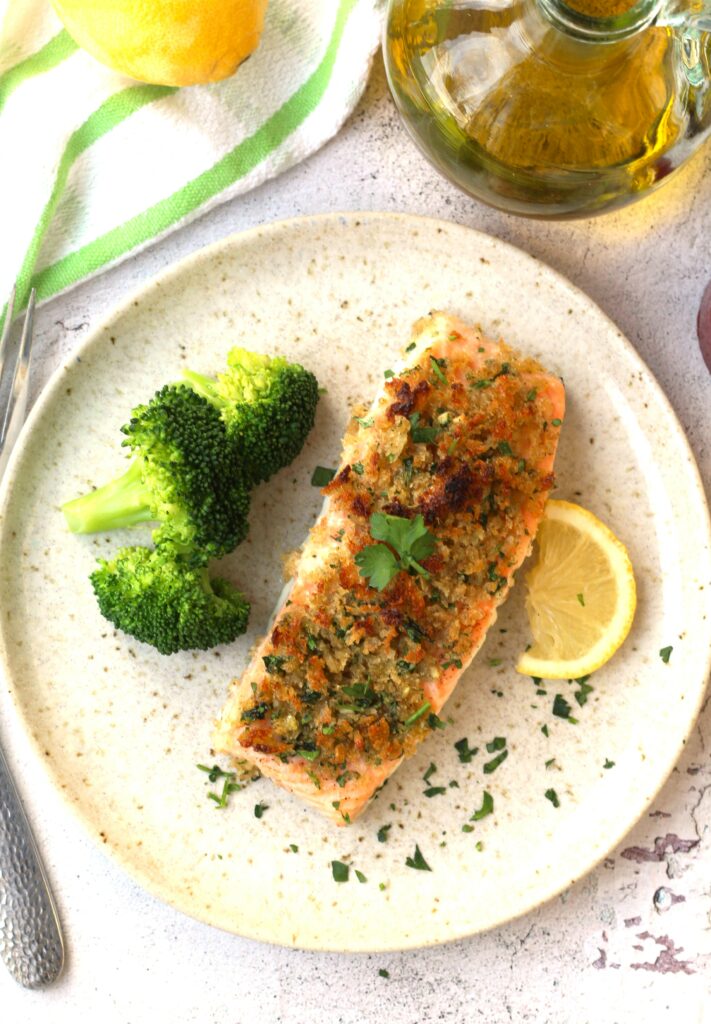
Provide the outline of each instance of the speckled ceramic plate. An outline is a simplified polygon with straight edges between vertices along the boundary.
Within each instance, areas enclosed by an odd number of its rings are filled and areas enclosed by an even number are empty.
[[[711,563],[708,514],[696,468],[680,426],[651,375],[619,332],[591,301],[548,268],[499,241],[452,224],[401,216],[348,214],[278,223],[227,239],[170,269],[113,313],[57,374],[34,411],[6,479],[1,508],[0,627],[4,665],[17,709],[53,779],[96,838],[146,888],[187,913],[238,934],[300,947],[330,950],[383,950],[429,944],[472,934],[532,909],[586,872],[616,844],[653,798],[681,751],[699,708],[709,667]],[[322,502],[309,480],[314,466],[335,464],[349,404],[372,395],[415,319],[431,308],[450,309],[535,356],[566,379],[569,408],[557,459],[558,496],[582,502],[608,523],[629,547],[639,585],[639,607],[631,637],[612,661],[589,681],[594,688],[582,708],[565,682],[539,688],[512,668],[528,638],[520,585],[445,710],[446,725],[400,768],[367,812],[350,828],[336,829],[263,779],[235,795],[222,811],[206,798],[211,785],[195,764],[210,762],[210,729],[232,676],[240,673],[281,589],[281,554],[300,544]],[[58,505],[123,468],[118,429],[134,406],[188,365],[205,372],[217,371],[233,343],[298,359],[315,371],[326,389],[314,431],[298,461],[255,494],[250,538],[224,565],[254,601],[250,633],[229,647],[165,658],[107,627],[97,610],[87,577],[98,554],[106,554],[128,539],[128,534],[79,538],[67,534]],[[486,741],[506,736],[510,756],[494,773],[485,775]],[[495,812],[463,832],[485,789],[494,797]],[[348,861],[368,879],[334,882],[331,860]],[[551,714],[558,692],[572,704],[577,725]],[[465,736],[480,753],[461,764],[453,744]],[[432,871],[405,866],[417,843]],[[561,801],[557,810],[543,794],[553,787]],[[657,654],[666,645],[674,647],[668,665]],[[253,813],[257,801],[268,806],[260,820]],[[446,790],[427,798],[427,784]]]

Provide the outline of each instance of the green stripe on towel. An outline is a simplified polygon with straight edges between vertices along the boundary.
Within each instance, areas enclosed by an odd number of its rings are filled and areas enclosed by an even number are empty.
[[[0,112],[11,94],[20,84],[30,78],[47,71],[55,67],[78,49],[77,45],[66,30],[62,30],[45,44],[40,50],[29,56],[0,75]]]

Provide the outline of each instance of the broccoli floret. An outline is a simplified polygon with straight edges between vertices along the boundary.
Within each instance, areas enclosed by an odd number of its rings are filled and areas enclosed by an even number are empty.
[[[76,533],[92,533],[153,521],[161,523],[153,535],[157,544],[170,543],[184,553],[192,550],[196,564],[205,564],[209,556],[217,557],[233,550],[246,537],[248,526],[249,494],[235,446],[228,441],[226,427],[217,409],[187,385],[169,385],[160,390],[149,403],[135,408],[129,423],[121,429],[126,436],[123,445],[130,447],[135,459],[125,474],[102,487],[64,505],[63,510],[70,529]]]
[[[228,371],[213,379],[188,370],[184,374],[189,384],[220,411],[229,437],[237,448],[248,483],[253,484],[264,481],[294,460],[299,453],[313,425],[319,396],[317,380],[313,374],[297,364],[292,364],[282,357],[274,357],[253,353],[238,347],[230,351],[227,358]]]
[[[153,647],[165,655],[188,649],[208,649],[216,645],[230,642],[245,632],[251,607],[245,597],[227,581],[221,578],[209,579],[207,569],[192,567],[168,548],[125,547],[119,550],[111,560],[99,559],[99,566],[90,577],[102,615],[120,630]]]

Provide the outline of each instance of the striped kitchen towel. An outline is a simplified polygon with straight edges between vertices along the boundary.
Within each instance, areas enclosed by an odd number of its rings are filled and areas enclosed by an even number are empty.
[[[17,280],[21,307],[33,284],[43,300],[116,263],[221,202],[257,186],[307,157],[336,133],[354,107],[365,86],[371,60],[379,42],[385,0],[270,0],[260,48],[231,78],[218,84],[179,89],[141,84],[111,71],[76,46],[45,0],[0,0],[0,328],[10,287]]]

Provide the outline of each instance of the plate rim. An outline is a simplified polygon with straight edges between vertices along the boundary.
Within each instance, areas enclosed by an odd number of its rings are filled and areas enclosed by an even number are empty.
[[[0,487],[0,547],[7,520],[4,513],[19,466],[37,421],[62,384],[63,373],[97,343],[108,327],[153,289],[239,243],[267,234],[275,235],[305,225],[334,225],[338,228],[358,227],[360,221],[425,225],[428,231],[435,228],[475,235],[497,249],[509,250],[518,257],[545,270],[546,274],[587,306],[615,335],[618,343],[636,370],[647,373],[651,387],[675,427],[675,434],[685,453],[692,482],[700,500],[698,509],[708,538],[711,564],[711,510],[697,461],[684,427],[658,379],[621,329],[591,296],[546,262],[503,239],[457,221],[393,211],[354,210],[301,215],[269,221],[224,236],[185,255],[134,286],[99,318],[91,331],[60,361],[35,401],[10,456]],[[40,743],[22,709],[18,686],[14,681],[0,627],[0,673],[7,685],[7,694],[23,738],[55,794],[94,843],[142,889],[180,913],[222,932],[284,948],[327,953],[385,953],[428,948],[471,938],[518,920],[547,903],[594,870],[634,827],[668,781],[695,726],[711,683],[711,640],[708,647],[704,669],[705,681],[689,714],[687,730],[679,736],[676,754],[664,771],[656,788],[646,796],[638,811],[583,871],[565,879],[543,899],[537,896],[525,902],[515,914],[508,914],[481,927],[460,929],[445,938],[403,940],[376,945],[337,946],[319,941],[284,942],[249,927],[241,927],[239,931],[210,919],[209,915],[175,897],[173,889],[135,868],[119,849],[101,842],[80,806],[61,785],[58,771],[43,757]]]

